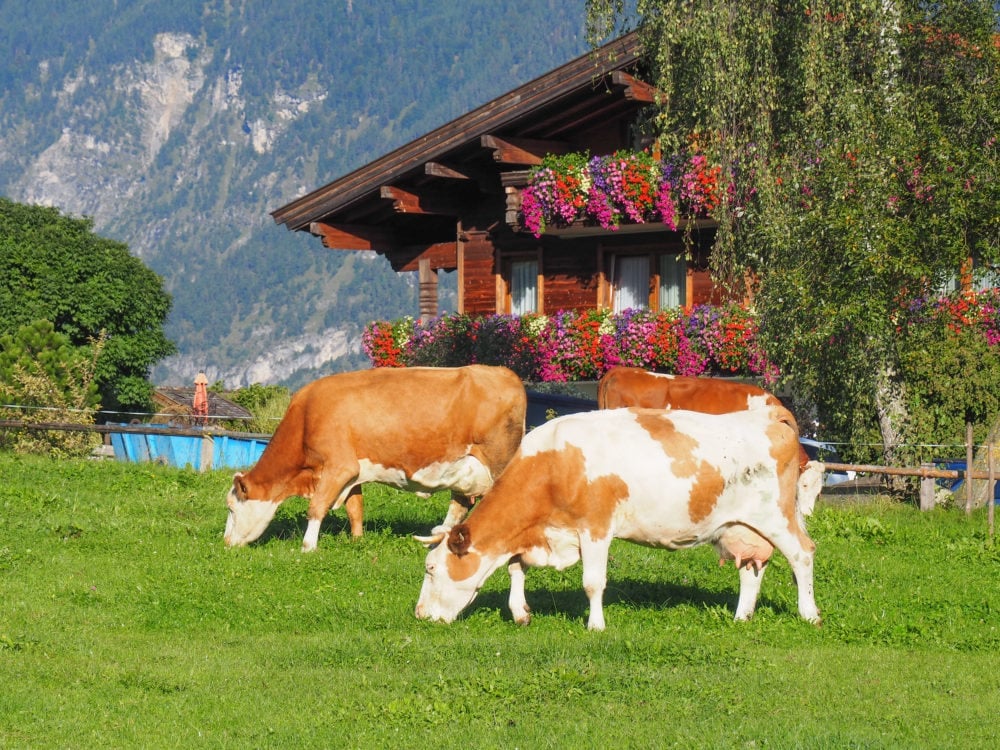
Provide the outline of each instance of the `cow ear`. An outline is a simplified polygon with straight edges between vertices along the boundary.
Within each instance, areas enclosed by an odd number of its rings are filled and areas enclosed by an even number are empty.
[[[471,543],[469,532],[469,527],[464,523],[460,523],[451,529],[449,533],[447,542],[449,550],[460,557],[468,553]]]
[[[248,492],[243,473],[238,472],[234,474],[233,481],[233,489],[237,498],[242,501],[246,500],[248,496]]]

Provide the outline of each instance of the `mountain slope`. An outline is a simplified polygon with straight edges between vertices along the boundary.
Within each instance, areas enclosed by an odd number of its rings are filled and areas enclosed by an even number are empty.
[[[181,351],[154,372],[156,383],[188,383],[199,368],[230,386],[257,382],[296,385],[319,374],[367,364],[358,347],[361,329],[368,320],[416,313],[416,281],[392,272],[385,260],[368,254],[327,251],[315,239],[274,226],[268,212],[583,52],[584,2],[470,0],[319,3],[291,0],[275,5],[235,0],[176,0],[168,4],[139,0],[97,0],[70,14],[55,0],[0,2],[0,33],[12,63],[0,73],[0,192],[13,200],[57,206],[69,214],[93,216],[99,233],[123,241],[164,279],[174,301],[167,332]]]

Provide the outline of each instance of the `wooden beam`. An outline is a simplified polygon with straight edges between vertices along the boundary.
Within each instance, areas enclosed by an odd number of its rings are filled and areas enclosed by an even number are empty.
[[[560,141],[505,137],[484,134],[481,138],[481,145],[485,148],[494,150],[493,158],[497,162],[503,164],[525,165],[532,166],[540,164],[543,158],[548,154],[562,155],[571,152],[573,148],[568,142]]]
[[[479,176],[468,169],[449,166],[439,162],[430,161],[425,163],[424,168],[425,174],[429,176],[445,179],[468,181],[475,181]]]
[[[460,183],[474,182],[482,193],[496,193],[500,191],[495,172],[467,165],[455,166],[429,160],[424,166],[425,174],[430,177]]]
[[[419,306],[421,322],[425,324],[438,315],[438,275],[436,270],[431,268],[431,262],[429,258],[423,257],[418,260]]]
[[[644,103],[656,103],[656,88],[623,71],[614,71],[611,75],[613,84],[624,87],[625,91],[625,96],[628,100]]]
[[[509,188],[513,187],[520,188],[527,185],[531,174],[531,170],[527,169],[521,170],[508,170],[500,173],[501,186],[505,189],[505,193],[510,193]]]
[[[380,198],[393,201],[393,208],[397,213],[435,215],[457,216],[461,213],[461,209],[457,201],[442,192],[430,192],[426,191],[416,192],[395,186],[383,185],[380,189]]]
[[[323,222],[312,222],[309,227],[310,233],[321,238],[324,246],[331,249],[358,250],[375,250],[384,251],[397,245],[393,232],[379,227],[364,225],[332,224]]]
[[[458,250],[456,241],[416,245],[411,245],[399,248],[387,255],[394,270],[398,272],[411,271],[419,271],[421,259],[428,261],[428,269],[435,271],[440,269],[453,270],[457,268]]]

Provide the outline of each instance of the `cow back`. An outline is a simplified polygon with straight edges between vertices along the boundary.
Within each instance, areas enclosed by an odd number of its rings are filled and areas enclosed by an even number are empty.
[[[507,368],[476,365],[458,368],[382,368],[331,375],[312,382],[296,392],[283,419],[256,466],[246,475],[258,485],[280,485],[317,472],[326,465],[348,465],[362,461],[398,469],[407,474],[436,463],[456,460],[471,453],[497,476],[513,455],[523,435],[527,402],[524,387],[517,375]]]
[[[631,407],[689,410],[712,414],[721,414],[765,406],[778,406],[782,403],[771,393],[755,385],[716,378],[680,376],[654,373],[637,368],[620,367],[609,370],[598,383],[598,408],[605,409]]]

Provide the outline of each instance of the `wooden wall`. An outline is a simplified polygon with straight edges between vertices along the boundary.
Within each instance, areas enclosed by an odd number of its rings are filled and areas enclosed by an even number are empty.
[[[462,233],[460,241],[459,280],[460,288],[459,292],[463,312],[476,315],[487,315],[497,313],[497,290],[494,257],[494,246],[489,233],[482,231],[467,231]]]
[[[543,249],[542,270],[544,278],[544,291],[543,310],[547,315],[562,310],[576,310],[580,311],[595,308],[598,304],[598,252],[596,242],[574,242],[556,241],[547,244]]]

